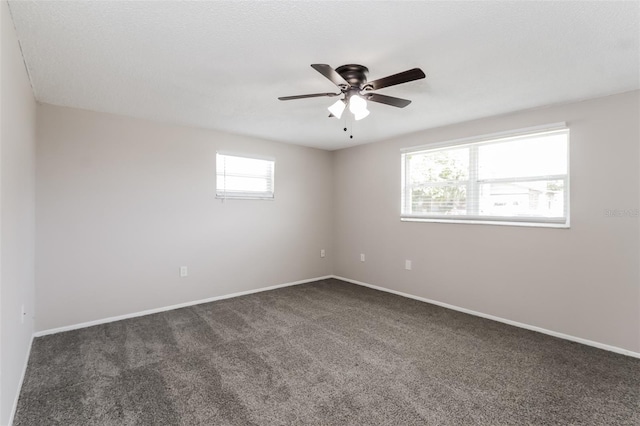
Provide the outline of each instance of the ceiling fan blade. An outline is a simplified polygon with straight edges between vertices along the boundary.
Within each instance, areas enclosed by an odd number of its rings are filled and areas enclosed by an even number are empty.
[[[299,99],[317,97],[332,97],[341,95],[341,93],[314,93],[316,94],[297,95],[293,96],[289,96],[279,97],[278,99],[282,101]]]
[[[373,93],[363,95],[367,100],[393,106],[400,108],[404,108],[412,102],[410,100]]]
[[[329,65],[327,64],[313,64],[310,66],[320,73],[339,87],[347,85],[345,86],[349,87],[350,86],[348,82]]]
[[[425,78],[424,72],[419,68],[415,68],[406,71],[369,82],[365,86],[366,88],[371,87],[371,90],[377,90],[382,88],[400,84],[420,79]]]

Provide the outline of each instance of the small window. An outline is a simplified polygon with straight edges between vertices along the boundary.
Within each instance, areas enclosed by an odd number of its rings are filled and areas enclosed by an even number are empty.
[[[227,155],[216,153],[216,198],[257,199],[274,199],[274,175],[275,163],[273,160]]]
[[[401,220],[449,222],[483,223],[569,227],[569,130],[562,125],[542,130],[520,132],[516,135],[477,138],[437,145],[406,149],[401,155],[402,167],[402,199]]]

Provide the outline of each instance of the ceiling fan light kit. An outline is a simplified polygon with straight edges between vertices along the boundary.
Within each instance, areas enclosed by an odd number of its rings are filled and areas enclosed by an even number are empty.
[[[328,108],[331,117],[340,118],[348,105],[356,121],[366,117],[371,113],[367,108],[367,100],[401,108],[407,107],[412,101],[395,97],[373,93],[376,90],[424,78],[425,74],[421,69],[415,68],[367,83],[368,68],[364,66],[355,64],[343,65],[334,70],[329,64],[311,64],[313,68],[335,84],[340,89],[340,93],[320,93],[280,97],[278,99],[283,101],[315,97],[331,97],[343,95],[345,96],[333,104]]]

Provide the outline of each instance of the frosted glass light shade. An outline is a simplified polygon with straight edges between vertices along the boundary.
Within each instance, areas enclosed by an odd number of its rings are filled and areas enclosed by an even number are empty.
[[[331,114],[339,119],[340,119],[342,114],[346,107],[346,103],[342,100],[338,100],[338,101],[331,105],[328,109]]]
[[[360,120],[368,116],[370,112],[368,110],[366,101],[362,98],[358,96],[351,96],[349,103],[349,107],[350,111],[354,114],[354,117],[356,121]]]
[[[370,111],[366,109],[365,109],[361,111],[358,111],[358,113],[354,113],[354,117],[356,121],[360,120],[366,117],[370,114]]]

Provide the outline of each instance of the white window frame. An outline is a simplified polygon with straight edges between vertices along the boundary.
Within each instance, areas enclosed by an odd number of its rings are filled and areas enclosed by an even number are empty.
[[[242,154],[226,152],[216,152],[216,193],[215,198],[224,200],[228,199],[247,200],[273,200],[275,197],[275,159],[270,157],[266,157]],[[228,157],[244,158],[252,160],[258,160],[267,162],[271,162],[271,171],[270,176],[265,177],[269,180],[270,191],[262,192],[264,191],[257,192],[248,190],[244,191],[229,191],[224,188],[220,188],[218,184],[221,174],[219,174],[218,165],[219,156]]]
[[[484,135],[480,136],[424,145],[409,147],[401,149],[401,221],[500,225],[566,228],[570,228],[570,132],[565,122],[558,123]],[[565,217],[561,218],[531,217],[518,217],[482,216],[476,211],[470,214],[457,216],[449,215],[409,214],[404,212],[409,210],[408,205],[411,201],[410,197],[405,197],[409,184],[406,180],[409,165],[405,161],[406,155],[419,152],[449,149],[455,147],[470,147],[469,173],[468,181],[456,181],[467,183],[467,199],[477,198],[478,190],[481,184],[507,182],[529,182],[537,180],[564,180],[564,194]],[[477,148],[485,144],[514,140],[542,135],[550,133],[566,133],[567,141],[567,175],[551,175],[517,178],[478,179],[478,165]],[[477,209],[479,203],[469,203],[468,207]],[[447,181],[433,184],[451,185]]]

